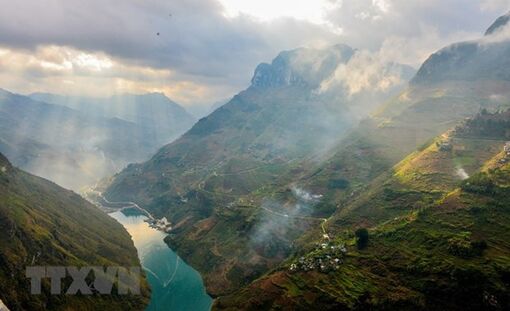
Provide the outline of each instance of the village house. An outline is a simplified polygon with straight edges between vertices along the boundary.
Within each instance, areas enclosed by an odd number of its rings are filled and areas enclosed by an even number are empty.
[[[343,258],[347,255],[347,249],[344,243],[335,244],[331,242],[325,243],[318,243],[314,252],[313,255],[300,257],[297,261],[293,263],[288,267],[291,272],[304,271],[309,271],[316,270],[325,273],[335,270],[338,270],[343,262]]]

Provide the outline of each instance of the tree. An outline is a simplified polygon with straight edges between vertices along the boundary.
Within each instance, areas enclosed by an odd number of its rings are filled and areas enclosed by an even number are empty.
[[[356,243],[359,250],[363,249],[367,246],[369,238],[369,234],[367,229],[365,228],[359,228],[361,229],[357,229],[355,233],[356,239]]]

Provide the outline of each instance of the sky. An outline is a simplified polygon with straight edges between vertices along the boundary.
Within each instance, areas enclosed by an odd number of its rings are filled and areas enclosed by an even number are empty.
[[[496,18],[510,10],[509,0],[242,0],[17,0],[0,0],[0,87],[17,93],[48,92],[71,95],[106,96],[118,93],[162,92],[184,106],[193,109],[210,105],[229,98],[248,86],[255,67],[262,62],[270,62],[280,51],[301,47],[321,48],[340,43],[344,43],[386,61],[397,62],[417,67],[433,52],[451,43],[479,37]]]

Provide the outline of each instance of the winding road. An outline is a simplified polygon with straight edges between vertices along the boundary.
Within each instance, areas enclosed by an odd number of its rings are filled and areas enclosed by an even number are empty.
[[[111,209],[115,209],[116,211],[120,211],[128,209],[136,209],[140,211],[145,215],[151,220],[156,220],[156,218],[149,212],[145,209],[141,207],[137,204],[133,202],[125,201],[127,202],[112,202],[107,199],[100,193],[96,191],[96,193],[98,196],[103,202],[95,202],[100,205],[102,206],[100,207]],[[109,205],[122,205],[121,207],[107,206],[106,205],[102,203],[104,202],[105,203]]]
[[[290,215],[278,212],[276,212],[268,208],[261,204],[260,208],[274,215],[287,218],[291,218],[304,220],[321,221],[321,228],[323,232],[323,234],[327,234],[324,226],[328,219],[327,218],[323,218],[307,216],[300,216]]]

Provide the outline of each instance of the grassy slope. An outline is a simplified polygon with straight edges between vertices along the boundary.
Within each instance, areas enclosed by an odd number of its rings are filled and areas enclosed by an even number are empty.
[[[344,209],[339,210],[328,222],[328,231],[334,234],[336,240],[347,243],[349,252],[339,270],[326,274],[315,271],[309,272],[288,273],[288,266],[294,259],[289,259],[282,267],[263,277],[236,294],[218,299],[215,306],[219,309],[234,309],[243,304],[247,309],[268,308],[315,308],[332,309],[342,307],[352,309],[408,309],[412,308],[474,310],[482,308],[502,308],[509,303],[510,242],[508,228],[510,222],[509,179],[510,165],[503,166],[496,164],[504,143],[501,139],[490,140],[486,137],[466,138],[453,137],[452,142],[454,149],[449,152],[439,151],[435,142],[410,155],[387,173],[374,180],[367,190]],[[470,175],[478,170],[491,168],[490,177],[498,186],[498,190],[490,194],[472,193],[459,188],[460,180],[456,170],[460,164]],[[371,235],[369,247],[359,252],[354,245],[353,230],[361,226],[369,228]],[[313,252],[313,243],[321,234],[317,230],[302,240],[304,250],[296,253],[294,257],[307,256],[307,252]],[[470,242],[487,241],[488,249],[479,254]],[[449,132],[436,139],[442,141],[453,134]]]
[[[130,238],[121,225],[71,191],[65,190],[50,182],[26,173],[14,167],[0,153],[0,226],[4,232],[0,235],[0,298],[12,310],[28,309],[33,310],[51,309],[56,310],[98,310],[102,309],[117,310],[142,310],[148,301],[148,287],[144,280],[143,287],[143,296],[79,296],[49,295],[49,283],[43,284],[43,295],[30,295],[30,281],[25,276],[25,267],[34,265],[91,266],[139,266],[136,250]]]

